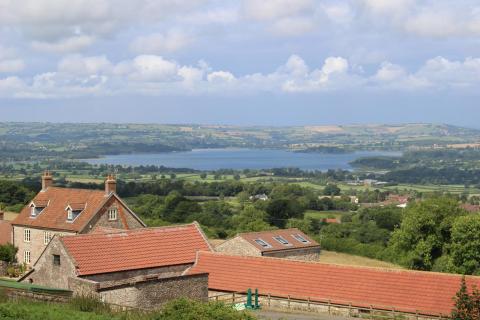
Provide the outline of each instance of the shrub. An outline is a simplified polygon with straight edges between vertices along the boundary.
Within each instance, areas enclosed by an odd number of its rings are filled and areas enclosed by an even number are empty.
[[[242,312],[236,311],[232,308],[222,303],[216,302],[203,303],[186,299],[179,299],[167,303],[161,311],[157,314],[152,316],[150,320],[255,320],[256,318],[247,312]]]
[[[73,297],[70,301],[70,306],[75,310],[86,312],[93,312],[98,314],[105,313],[110,313],[111,311],[110,307],[106,304],[101,301],[96,297],[92,295],[86,295],[84,296],[77,296]]]

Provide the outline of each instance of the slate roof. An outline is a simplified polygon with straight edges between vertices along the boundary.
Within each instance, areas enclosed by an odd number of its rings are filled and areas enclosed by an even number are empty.
[[[331,300],[332,303],[348,305],[350,302],[354,306],[367,308],[371,305],[378,309],[385,309],[392,310],[393,306],[397,311],[410,312],[431,315],[449,314],[453,305],[452,299],[460,286],[461,276],[457,275],[426,272],[333,265],[315,262],[306,262],[275,258],[263,257],[231,256],[219,253],[199,252],[195,265],[189,270],[188,274],[209,272],[209,289],[228,292],[244,292],[249,288],[258,288],[260,293],[283,297],[290,295],[292,298],[305,299],[309,297],[313,301],[326,301]],[[470,288],[473,284],[480,288],[480,277],[467,277],[467,284]]]
[[[155,228],[146,228],[110,233],[95,233],[83,235],[65,236],[60,238],[76,265],[78,276],[150,268],[174,265],[193,264],[198,250],[210,251],[211,247],[197,223],[186,225]]]
[[[32,202],[25,206],[17,218],[11,224],[18,225],[42,228],[72,231],[77,232],[81,231],[85,226],[94,216],[101,207],[109,198],[103,190],[95,190],[66,188],[50,187],[43,191],[39,192],[32,201]],[[82,210],[79,216],[72,222],[67,220],[67,213],[66,209],[69,205],[74,210]],[[46,206],[37,217],[31,217],[30,212],[30,206],[32,203],[36,206]]]
[[[236,235],[244,239],[254,246],[262,252],[266,252],[282,250],[288,250],[300,248],[317,247],[320,245],[317,242],[309,237],[297,228],[293,228],[289,229],[283,229],[268,231],[245,233],[241,233]],[[288,244],[283,244],[273,238],[279,236],[286,240],[287,240]],[[254,240],[262,240],[268,244],[268,247],[264,247]],[[298,235],[302,238],[308,242],[302,242],[295,238],[294,235]]]

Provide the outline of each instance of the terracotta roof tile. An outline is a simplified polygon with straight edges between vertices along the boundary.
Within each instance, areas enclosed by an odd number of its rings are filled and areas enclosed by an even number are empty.
[[[12,223],[14,225],[23,225],[35,227],[75,231],[80,231],[84,226],[94,215],[107,198],[104,191],[96,190],[49,187],[44,191],[39,192],[32,202],[41,206],[48,204],[37,217],[33,218],[30,215],[30,209],[28,205],[24,207],[20,214]],[[66,209],[69,204],[74,206],[77,210],[82,204],[84,209],[80,215],[72,222],[67,221],[67,214]]]
[[[297,228],[292,228],[290,229],[283,229],[268,231],[259,232],[243,233],[237,235],[241,237],[253,245],[262,252],[266,252],[279,250],[312,247],[320,246],[316,241],[310,238]],[[276,240],[275,237],[281,237],[286,240],[289,244],[283,244]],[[268,247],[264,247],[255,241],[261,239],[269,245]],[[302,242],[293,236],[299,236],[308,242]]]
[[[155,228],[148,228],[112,233],[97,233],[82,235],[60,237],[69,253],[75,261],[79,275],[87,275],[120,271],[184,264],[193,264],[197,250],[211,250],[209,245],[198,225],[195,223],[187,225]]]
[[[0,220],[0,245],[13,242],[12,241],[12,227],[10,221]]]
[[[274,258],[230,256],[224,254],[205,252],[199,252],[195,266],[190,269],[189,274],[209,272],[209,289],[214,290],[232,292],[244,292],[249,288],[258,288],[260,293],[285,297],[289,295],[293,298],[305,299],[309,297],[315,301],[330,301],[334,303],[364,307],[374,306],[375,308],[392,310],[393,306],[397,311],[413,312],[417,310],[421,313],[430,315],[449,314],[453,305],[453,298],[460,285],[461,276],[457,275],[426,272],[343,266],[311,262],[305,262]],[[467,277],[467,284],[480,286],[480,277]]]

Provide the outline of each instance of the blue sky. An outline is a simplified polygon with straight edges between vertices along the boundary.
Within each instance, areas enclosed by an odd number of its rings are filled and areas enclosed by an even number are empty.
[[[13,121],[211,123],[251,125],[282,125],[364,123],[439,122],[478,127],[480,87],[480,2],[471,0],[447,0],[425,1],[403,0],[221,0],[0,0],[0,120]]]

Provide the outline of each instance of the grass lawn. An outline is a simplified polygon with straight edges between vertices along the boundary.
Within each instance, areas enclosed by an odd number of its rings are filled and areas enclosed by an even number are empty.
[[[334,264],[345,265],[357,266],[372,267],[384,268],[393,269],[403,269],[402,267],[391,263],[359,256],[336,252],[323,250],[322,249],[319,260],[321,262]]]
[[[341,217],[345,212],[339,211],[321,211],[311,210],[307,210],[304,215],[305,218],[319,219],[330,218],[335,218],[340,219]]]

